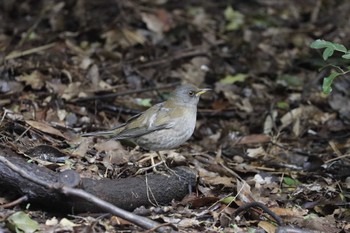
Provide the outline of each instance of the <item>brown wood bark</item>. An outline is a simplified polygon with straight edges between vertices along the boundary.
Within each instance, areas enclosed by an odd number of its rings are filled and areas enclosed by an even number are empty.
[[[64,174],[53,172],[45,167],[41,167],[32,163],[28,163],[20,156],[10,151],[0,151],[0,155],[12,162],[32,176],[50,183],[62,183],[73,186],[78,183],[76,187],[84,190],[125,210],[132,210],[140,206],[149,206],[154,203],[165,205],[169,204],[173,199],[180,200],[189,193],[190,188],[194,186],[196,182],[196,175],[192,170],[186,167],[175,168],[176,175],[172,173],[168,176],[157,174],[133,177],[116,180],[107,179],[95,180],[87,178],[80,179],[76,172],[72,171]],[[7,165],[0,162],[0,194],[15,198],[24,195],[28,195],[30,203],[52,209],[52,211],[75,212],[100,212],[99,208],[96,207],[87,201],[63,195],[56,190],[50,190],[36,183],[29,181],[7,167]],[[72,180],[65,181],[72,176]]]

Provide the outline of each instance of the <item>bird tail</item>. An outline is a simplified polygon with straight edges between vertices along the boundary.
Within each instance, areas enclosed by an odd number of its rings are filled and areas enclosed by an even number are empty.
[[[85,133],[80,136],[84,137],[99,136],[104,136],[106,137],[111,136],[113,135],[113,131],[96,131],[98,132],[93,132]]]
[[[107,138],[112,138],[116,136],[120,131],[122,131],[124,125],[121,125],[113,129],[104,131],[91,132],[85,133],[80,136],[84,137],[99,136],[101,136]]]

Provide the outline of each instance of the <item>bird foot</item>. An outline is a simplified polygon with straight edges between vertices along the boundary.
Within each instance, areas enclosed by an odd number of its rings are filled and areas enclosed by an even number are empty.
[[[139,169],[135,174],[135,175],[139,175],[144,173],[152,169],[154,173],[161,174],[165,174],[164,172],[160,171],[157,170],[157,166],[158,166],[164,163],[164,161],[161,161],[155,164],[153,162],[152,165],[148,167],[142,168]]]

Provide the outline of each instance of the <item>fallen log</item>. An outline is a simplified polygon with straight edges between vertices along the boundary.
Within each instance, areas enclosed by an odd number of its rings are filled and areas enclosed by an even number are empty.
[[[2,150],[0,155],[27,173],[36,180],[58,185],[63,185],[82,189],[91,194],[125,210],[132,210],[141,206],[148,206],[157,204],[162,205],[167,205],[173,200],[180,200],[189,193],[190,188],[196,184],[196,175],[192,170],[186,167],[182,167],[174,168],[174,174],[169,173],[169,176],[158,174],[154,174],[113,180],[104,178],[99,180],[95,180],[88,178],[82,178],[74,171],[66,171],[62,173],[57,173],[45,167],[39,166],[33,163],[27,163],[22,157],[11,151],[7,150]],[[82,212],[102,212],[99,207],[85,200],[65,195],[55,189],[51,189],[25,178],[12,170],[4,163],[0,161],[0,195],[4,195],[13,198],[17,198],[24,195],[28,195],[28,200],[31,204],[50,209],[54,211],[79,213]]]

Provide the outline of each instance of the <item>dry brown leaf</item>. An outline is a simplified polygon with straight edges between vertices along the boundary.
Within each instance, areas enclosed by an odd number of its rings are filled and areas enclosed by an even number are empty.
[[[78,148],[72,152],[72,153],[73,156],[82,157],[80,158],[84,157],[89,148],[89,145],[92,141],[92,137],[85,137],[87,138],[82,138],[81,142],[79,144]]]
[[[284,216],[293,217],[304,218],[302,217],[308,214],[308,210],[307,209],[295,208],[290,209],[286,208],[272,207],[269,209],[274,212],[276,214],[280,216]]]
[[[251,192],[251,188],[250,188],[249,184],[244,181],[241,181],[237,179],[237,195],[240,200],[244,203],[254,202],[255,201]]]
[[[236,144],[241,145],[246,144],[263,143],[269,142],[271,141],[271,137],[269,135],[263,134],[251,134],[253,135],[249,135],[237,138],[237,139],[234,140],[237,141]]]
[[[147,26],[148,29],[154,32],[158,33],[162,33],[165,26],[164,24],[156,15],[148,13],[141,13],[141,16],[143,21]]]
[[[234,187],[234,184],[235,180],[233,178],[224,176],[217,176],[213,177],[205,176],[201,176],[201,177],[206,184],[213,185],[220,185],[220,184],[225,186],[226,187]]]
[[[257,147],[259,148],[253,148],[247,149],[247,156],[252,158],[256,158],[261,157],[266,155],[266,154],[265,150],[261,147]]]
[[[16,77],[17,82],[18,81],[25,82],[26,85],[31,86],[31,88],[35,90],[39,90],[44,86],[46,78],[42,73],[37,70],[34,71],[28,75],[27,74]]]
[[[198,85],[198,86],[204,82],[205,76],[207,72],[205,68],[204,70],[203,67],[207,67],[208,66],[210,62],[208,58],[203,56],[197,56],[199,57],[194,57],[190,62],[183,65],[178,69],[177,70],[172,72],[172,76],[177,77],[179,77],[186,82],[193,83],[194,85]]]
[[[66,137],[58,130],[47,124],[47,123],[35,121],[30,120],[26,120],[25,122],[32,127],[40,131],[53,135],[66,139]]]
[[[129,156],[130,158],[129,152],[125,150],[123,146],[121,145],[119,141],[112,140],[108,140],[100,143],[95,144],[95,149],[100,152],[105,150],[106,155],[103,160],[103,164],[107,167],[111,167],[109,165],[118,164],[116,165],[123,164],[129,161]]]
[[[108,31],[101,36],[102,38],[106,39],[106,41],[104,45],[104,48],[108,51],[114,51],[114,50],[117,46],[121,46],[123,48],[128,48],[131,46],[138,44],[143,44],[146,42],[146,38],[140,32],[140,31],[131,30],[126,28],[122,28],[121,30],[112,30]]]
[[[282,124],[280,127],[280,131],[281,130],[287,127],[292,124],[293,124],[293,132],[296,136],[300,135],[301,129],[300,120],[303,119],[307,118],[312,119],[320,113],[320,110],[318,109],[314,106],[301,106],[299,107],[294,109],[290,111],[283,116],[282,116],[280,120]]]
[[[276,226],[275,226],[270,223],[266,221],[260,221],[258,224],[258,226],[262,228],[268,233],[275,233],[276,231]]]
[[[125,225],[130,225],[132,224],[128,221],[116,216],[113,216],[109,219],[111,220],[111,224],[115,226],[118,225],[120,226]]]
[[[275,109],[272,113],[273,114],[270,114],[265,118],[264,127],[263,133],[268,135],[269,134],[271,133],[274,126],[274,123],[276,120],[278,113]]]

